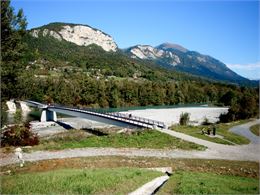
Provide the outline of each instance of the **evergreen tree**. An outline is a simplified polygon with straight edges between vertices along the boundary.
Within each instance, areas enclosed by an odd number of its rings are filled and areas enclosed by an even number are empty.
[[[6,1],[1,1],[1,82],[2,98],[3,100],[18,97],[20,92],[19,87],[19,83],[18,79],[20,74],[24,68],[23,65],[24,64],[23,59],[25,49],[25,45],[22,41],[22,37],[25,35],[26,31],[27,22],[22,9],[19,10],[17,14],[14,13],[14,9],[10,6],[10,1],[8,0]]]

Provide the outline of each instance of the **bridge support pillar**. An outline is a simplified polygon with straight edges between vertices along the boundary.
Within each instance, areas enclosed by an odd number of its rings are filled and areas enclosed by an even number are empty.
[[[57,121],[57,115],[55,111],[51,111],[47,109],[43,109],[41,114],[41,118],[40,120],[41,122],[52,121]]]

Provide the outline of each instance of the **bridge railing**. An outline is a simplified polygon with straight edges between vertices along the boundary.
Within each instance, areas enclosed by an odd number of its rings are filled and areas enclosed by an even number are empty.
[[[154,120],[141,117],[135,116],[131,114],[127,114],[116,112],[112,113],[108,113],[106,114],[114,116],[127,119],[140,122],[145,123],[150,125],[154,125],[162,127],[166,126],[165,125],[163,122]]]
[[[135,116],[131,114],[127,114],[116,112],[106,112],[103,110],[91,108],[74,107],[68,106],[65,107],[61,105],[57,104],[50,104],[52,105],[48,105],[48,107],[53,108],[71,110],[81,112],[83,112],[98,116],[101,116],[117,120],[119,120],[134,124],[145,124],[146,126],[147,127],[152,126],[152,127],[156,126],[162,128],[166,127],[165,126],[165,123],[158,121],[141,117]]]

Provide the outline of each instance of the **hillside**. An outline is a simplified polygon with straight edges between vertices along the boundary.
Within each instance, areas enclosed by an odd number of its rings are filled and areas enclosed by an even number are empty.
[[[253,82],[237,74],[231,70],[223,63],[216,59],[212,57],[207,55],[203,55],[199,53],[194,51],[190,51],[182,46],[175,44],[168,43],[164,43],[156,47],[154,47],[147,45],[137,45],[129,48],[125,50],[128,55],[132,58],[136,58],[140,59],[154,62],[161,66],[166,68],[170,70],[175,70],[188,73],[199,76],[218,81],[222,81],[231,83],[244,84],[249,84],[253,83]]]
[[[116,44],[111,36],[97,29],[91,27],[87,25],[76,24],[66,23],[50,23],[52,24],[45,25],[41,27],[35,28],[30,30],[30,35],[36,38],[43,37],[52,37],[60,41],[64,40],[68,42],[75,43],[76,45],[83,46],[87,46],[93,44],[99,45],[99,46],[106,51],[111,51],[115,52],[118,48]]]
[[[101,69],[105,75],[110,76],[128,77],[137,76],[154,80],[181,79],[196,80],[200,79],[237,84],[248,85],[257,85],[257,83],[249,80],[240,76],[231,70],[223,63],[209,56],[201,54],[197,52],[189,50],[177,44],[165,43],[155,47],[147,45],[137,45],[124,50],[119,49],[111,36],[99,30],[87,25],[66,23],[51,23],[37,28],[31,29],[25,39],[26,43],[28,44],[30,53],[33,54],[28,58],[32,61],[39,57],[46,59],[54,65],[54,67],[62,64],[81,68],[85,70],[89,68],[94,68]],[[56,64],[58,60],[59,65]]]
[[[30,30],[24,39],[28,46],[27,58],[31,63],[30,67],[34,69],[37,65],[47,69],[63,69],[67,67],[67,69],[76,69],[82,72],[89,72],[94,69],[99,71],[105,77],[117,77],[126,78],[128,77],[138,79],[144,79],[161,81],[172,80],[202,80],[198,77],[176,71],[171,71],[159,66],[154,62],[150,62],[131,58],[121,50],[111,51],[108,52],[103,49],[101,45],[94,43],[87,45],[79,45],[70,41],[67,41],[62,38],[60,39],[56,37],[55,33],[60,31],[63,25],[67,26],[69,24],[57,23],[51,23],[53,24]],[[44,63],[40,63],[43,59]]]

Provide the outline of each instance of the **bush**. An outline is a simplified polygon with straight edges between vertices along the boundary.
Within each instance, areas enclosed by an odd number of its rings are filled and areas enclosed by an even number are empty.
[[[219,121],[222,123],[226,123],[231,122],[236,120],[240,120],[238,119],[237,119],[236,115],[231,110],[230,112],[230,108],[228,112],[229,113],[223,114],[222,113],[219,117]]]
[[[202,121],[202,125],[210,125],[212,123],[210,123],[208,118],[206,117],[205,116],[203,123]]]
[[[182,113],[180,116],[180,120],[179,121],[180,125],[187,125],[190,119],[190,116],[189,115],[191,114],[187,113]]]
[[[12,126],[7,128],[8,129],[3,130],[1,137],[1,146],[29,146],[27,145],[31,146],[39,144],[39,139],[37,135],[31,131],[28,125],[16,125]]]

